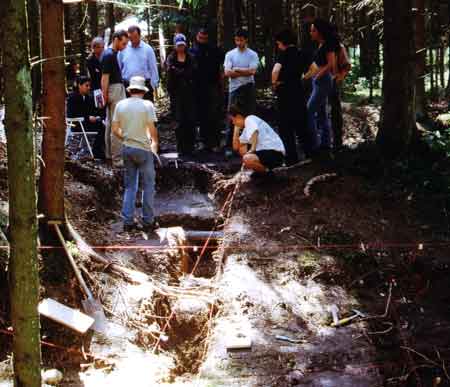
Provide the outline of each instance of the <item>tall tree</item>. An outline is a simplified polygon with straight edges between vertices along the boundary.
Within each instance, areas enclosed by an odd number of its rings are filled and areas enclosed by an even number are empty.
[[[44,61],[43,66],[43,115],[48,118],[45,122],[42,149],[43,164],[41,170],[39,201],[40,208],[49,220],[64,220],[64,160],[65,126],[65,83],[64,60],[64,37],[63,20],[64,10],[62,0],[41,0],[42,49]]]
[[[89,26],[91,37],[95,37],[98,36],[98,14],[97,5],[96,1],[89,1],[88,4],[89,25]]]
[[[415,69],[415,46],[413,36],[412,0],[393,1],[389,0],[383,0],[384,10],[384,35],[383,39],[384,51],[383,103],[381,125],[376,139],[385,156],[391,158],[404,155],[410,145],[415,125],[415,84],[416,80]]]
[[[415,46],[416,52],[416,71],[417,75],[416,88],[416,113],[418,118],[422,118],[426,115],[425,86],[426,64],[426,51],[425,28],[425,0],[416,0]]]
[[[85,10],[83,3],[77,3],[77,11],[78,21],[77,23],[79,39],[79,53],[81,54],[80,63],[80,74],[86,74],[86,38],[85,34],[86,24],[86,20],[85,16],[87,10]]]
[[[217,0],[208,0],[208,23],[209,39],[211,43],[211,44],[216,45],[217,43],[217,16],[218,4]]]
[[[33,61],[41,59],[41,42],[40,19],[40,9],[39,0],[27,0],[28,39],[29,39],[30,55]],[[33,110],[35,111],[41,95],[42,81],[42,74],[41,72],[42,68],[41,64],[37,64],[32,67],[31,78],[32,76],[32,90]]]
[[[114,4],[112,3],[106,5],[106,21],[107,27],[111,28],[110,29],[111,35],[111,43],[112,41],[112,34],[114,33],[115,19],[114,8]]]
[[[31,81],[28,42],[23,36],[27,36],[26,7],[25,0],[5,0],[2,5],[6,10],[3,26],[7,32],[3,37],[5,76],[6,124],[8,159],[8,168],[10,243],[9,281],[11,302],[11,316],[14,333],[13,345],[14,359],[14,379],[16,387],[41,387],[40,365],[41,361],[40,342],[40,325],[37,307],[39,298],[39,281],[37,251],[37,234],[34,131],[32,125],[32,112]]]

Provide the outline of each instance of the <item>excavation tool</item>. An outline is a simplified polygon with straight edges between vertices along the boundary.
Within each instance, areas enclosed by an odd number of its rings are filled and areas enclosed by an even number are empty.
[[[73,269],[77,279],[83,291],[87,298],[82,301],[83,310],[96,321],[92,324],[92,329],[97,332],[101,333],[105,333],[106,327],[106,319],[103,308],[101,303],[98,299],[94,298],[92,293],[86,284],[81,274],[71,253],[68,248],[65,240],[62,234],[59,226],[60,224],[56,222],[48,222],[53,225],[60,241],[66,253],[68,259]]]
[[[275,338],[280,341],[283,341],[295,344],[298,344],[304,342],[304,340],[292,338],[286,336],[280,335],[276,335],[276,337]]]
[[[38,309],[39,313],[44,316],[82,334],[85,334],[88,329],[91,328],[94,323],[94,319],[91,317],[79,311],[60,303],[55,300],[47,298],[40,302]]]
[[[332,327],[339,327],[347,324],[358,317],[361,318],[365,317],[365,314],[355,309],[353,309],[353,311],[355,314],[351,316],[340,320],[336,323],[331,324]]]
[[[337,305],[334,304],[328,307],[328,311],[331,313],[333,321],[333,326],[337,326],[335,325],[339,323],[339,317],[338,313],[339,311]]]

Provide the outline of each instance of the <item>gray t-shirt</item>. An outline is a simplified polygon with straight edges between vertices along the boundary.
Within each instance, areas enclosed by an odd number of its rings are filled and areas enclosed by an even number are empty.
[[[224,66],[225,71],[233,70],[237,68],[244,69],[257,69],[259,62],[258,56],[256,52],[248,48],[241,52],[237,47],[227,53],[225,57]],[[254,83],[254,76],[241,76],[243,77],[230,78],[229,83],[229,91],[232,92],[244,85],[250,83]]]
[[[136,97],[130,97],[119,102],[116,106],[114,113],[113,122],[117,122],[122,130],[124,138],[123,143],[125,145],[151,151],[151,140],[147,129],[149,124],[156,122],[157,120],[154,106],[152,102]]]
[[[254,115],[246,116],[245,122],[245,126],[243,131],[240,137],[240,142],[244,144],[250,144],[250,140],[253,134],[257,131],[258,133],[258,137],[256,147],[256,151],[267,150],[274,150],[285,154],[285,148],[281,139],[277,133],[262,119]]]

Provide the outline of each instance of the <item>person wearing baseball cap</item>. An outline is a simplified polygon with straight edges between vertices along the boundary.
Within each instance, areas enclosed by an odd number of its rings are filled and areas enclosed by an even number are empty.
[[[194,74],[196,67],[196,62],[192,55],[188,52],[186,39],[185,35],[180,33],[175,35],[174,40],[175,49],[167,58],[166,65],[168,76],[168,90],[174,104],[175,119],[177,124],[175,131],[177,146],[177,150],[181,157],[189,157],[193,155],[195,142],[195,121],[196,117],[195,113],[194,94]]]

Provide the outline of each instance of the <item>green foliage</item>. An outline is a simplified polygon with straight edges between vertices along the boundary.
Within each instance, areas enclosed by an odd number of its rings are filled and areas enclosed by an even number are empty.
[[[446,128],[438,131],[430,132],[426,134],[425,139],[427,143],[433,151],[443,155],[450,160],[450,127]]]
[[[193,8],[195,10],[207,5],[207,0],[177,0],[177,3],[182,7],[186,5],[187,4]]]

